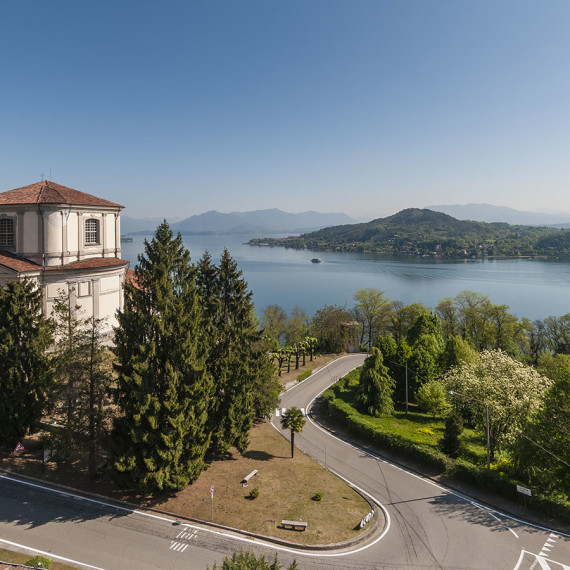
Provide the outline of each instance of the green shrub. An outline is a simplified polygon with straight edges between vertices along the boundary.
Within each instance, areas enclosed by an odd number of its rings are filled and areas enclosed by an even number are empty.
[[[304,380],[309,377],[312,373],[312,370],[308,369],[310,370],[307,370],[298,375],[297,380],[298,381],[300,382]]]
[[[52,564],[52,560],[42,555],[37,555],[27,561],[24,565],[34,568],[50,569]]]
[[[323,496],[322,493],[318,492],[312,497],[313,502],[314,501],[320,502],[321,501]]]
[[[259,495],[259,491],[257,487],[254,487],[249,493],[249,497],[252,499],[256,499]]]

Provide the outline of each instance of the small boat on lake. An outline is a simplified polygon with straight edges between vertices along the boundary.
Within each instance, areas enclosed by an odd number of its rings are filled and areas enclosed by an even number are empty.
[[[311,261],[313,263],[321,263],[323,260],[320,258],[312,258]]]

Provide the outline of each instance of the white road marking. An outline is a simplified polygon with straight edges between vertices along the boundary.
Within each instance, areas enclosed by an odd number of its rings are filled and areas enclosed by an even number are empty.
[[[512,528],[508,527],[507,527],[510,532],[518,539],[519,539],[519,536],[517,534]]]
[[[51,552],[42,551],[35,548],[24,545],[6,540],[0,538],[0,543],[19,548],[21,548],[30,552],[41,555],[64,562],[68,562],[75,565],[78,565],[83,568],[87,568],[95,570],[105,570],[101,568],[71,559],[65,557],[59,556]]]

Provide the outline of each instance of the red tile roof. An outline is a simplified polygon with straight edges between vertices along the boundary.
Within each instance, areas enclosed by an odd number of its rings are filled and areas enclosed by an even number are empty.
[[[40,271],[44,269],[47,271],[64,271],[78,269],[90,269],[105,268],[122,267],[128,265],[129,261],[117,258],[94,258],[77,261],[64,265],[42,267],[41,265],[6,251],[0,250],[0,265],[17,272],[23,272]]]
[[[61,271],[77,269],[86,269],[105,268],[125,266],[129,264],[128,260],[117,258],[91,258],[86,260],[76,261],[65,265],[53,266],[49,266],[45,267],[46,271]]]
[[[94,206],[102,206],[120,208],[124,207],[113,202],[96,197],[92,195],[69,188],[47,180],[30,185],[0,193],[0,205],[43,204],[60,204]]]
[[[21,258],[9,252],[5,251],[0,251],[0,265],[17,272],[21,272],[38,271],[42,269],[42,266],[30,261],[26,259]]]

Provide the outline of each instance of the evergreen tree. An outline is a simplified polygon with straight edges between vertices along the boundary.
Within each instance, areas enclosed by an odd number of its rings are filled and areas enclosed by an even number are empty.
[[[213,384],[205,366],[206,351],[205,330],[195,279],[195,269],[190,261],[190,254],[183,246],[180,233],[175,238],[167,223],[162,222],[150,242],[145,241],[145,254],[139,255],[135,273],[137,287],[130,283],[125,286],[124,308],[118,315],[119,325],[115,337],[118,378],[115,399],[121,414],[115,419],[112,437],[112,459],[117,478],[121,483],[145,492],[167,489],[180,490],[197,477],[205,467],[204,458],[210,439],[206,424]]]
[[[461,447],[461,443],[459,438],[463,430],[463,422],[461,417],[456,411],[452,411],[449,415],[446,420],[444,435],[440,442],[440,448],[445,454],[453,458],[458,457]]]
[[[382,354],[379,349],[374,347],[371,350],[370,356],[366,359],[361,370],[359,386],[356,395],[357,402],[360,409],[366,413],[373,416],[389,415],[393,413],[394,409],[392,397],[395,385],[394,380],[388,375],[388,369],[384,366]]]
[[[0,444],[12,447],[34,427],[37,421],[41,418],[47,402],[46,396],[53,378],[49,360],[45,353],[46,349],[52,342],[52,326],[42,315],[42,300],[41,291],[30,281],[25,280],[8,283],[5,289],[0,287],[0,419]]]
[[[72,305],[74,297],[72,288],[67,294],[62,289],[54,304],[52,315],[55,324],[56,338],[53,355],[53,362],[56,378],[53,397],[55,408],[63,428],[55,437],[53,443],[60,459],[68,460],[75,448],[86,448],[88,452],[88,463],[90,476],[95,476],[97,458],[103,439],[106,434],[108,412],[103,404],[112,382],[112,363],[109,349],[103,346],[100,331],[103,320],[91,317],[85,318],[80,306]]]
[[[209,409],[208,428],[212,434],[211,447],[215,453],[223,453],[233,445],[241,452],[245,451],[249,443],[249,433],[255,414],[254,393],[265,384],[277,381],[272,367],[267,366],[270,357],[261,349],[262,341],[255,317],[251,291],[249,291],[240,271],[228,251],[224,250],[218,268],[213,266],[210,255],[206,252],[198,265],[197,281],[207,330],[208,354],[206,363],[207,369],[213,379],[214,390]]]

